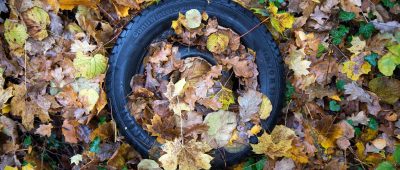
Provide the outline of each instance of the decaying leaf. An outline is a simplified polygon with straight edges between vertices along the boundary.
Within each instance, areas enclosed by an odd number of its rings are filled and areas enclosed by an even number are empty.
[[[400,93],[396,93],[399,91],[400,91],[400,81],[396,79],[385,77],[381,77],[373,79],[369,82],[369,88],[370,88],[372,92],[376,93],[381,100],[388,103],[393,104],[400,98]]]
[[[26,25],[27,26],[29,35],[33,38],[37,40],[42,40],[48,36],[47,27],[50,23],[50,19],[49,15],[46,11],[41,8],[37,7],[33,7],[22,14],[23,17]]]
[[[43,124],[40,125],[39,128],[36,129],[35,133],[41,135],[41,136],[45,136],[50,137],[51,135],[51,130],[53,127],[51,123],[47,125]]]
[[[247,92],[243,94],[243,96],[238,97],[238,101],[240,108],[240,115],[241,121],[245,122],[250,120],[254,115],[254,114],[258,112],[260,108],[259,106],[262,102],[262,95],[261,93],[254,90],[248,90]]]
[[[285,59],[285,63],[289,65],[289,68],[293,70],[294,71],[294,75],[297,76],[308,75],[310,71],[306,70],[310,67],[311,62],[303,59],[305,56],[304,49],[300,49],[298,50],[293,50],[290,52],[289,57]]]
[[[225,51],[228,46],[229,41],[229,37],[226,35],[222,33],[214,33],[210,35],[207,40],[207,49],[212,52],[218,54],[219,54]]]
[[[205,137],[205,141],[213,148],[218,148],[224,146],[228,143],[230,138],[233,131],[236,127],[237,123],[237,118],[235,113],[227,111],[220,110],[220,111],[209,113],[207,115],[204,119],[204,122],[209,128]]]

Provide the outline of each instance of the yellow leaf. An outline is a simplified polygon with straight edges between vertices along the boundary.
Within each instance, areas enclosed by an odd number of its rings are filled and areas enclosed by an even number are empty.
[[[5,166],[4,170],[18,170],[18,168],[17,167]]]
[[[48,35],[46,27],[50,24],[50,19],[49,15],[46,11],[41,8],[37,7],[34,7],[22,13],[22,17],[23,17],[27,27],[29,35],[33,38],[40,41],[47,37]]]
[[[356,153],[359,159],[363,160],[365,157],[364,153],[365,149],[365,147],[363,143],[361,142],[357,142],[355,145],[357,149],[356,148]]]
[[[220,109],[224,110],[228,110],[229,106],[234,103],[235,103],[234,98],[234,96],[232,90],[229,89],[223,86],[222,87],[221,91],[217,93],[218,99],[218,101],[222,104],[222,108]]]
[[[183,145],[179,139],[175,139],[175,141],[167,141],[162,147],[162,151],[167,152],[158,159],[162,163],[162,167],[166,170],[176,170],[179,164],[179,169],[182,170],[205,169],[211,169],[210,161],[214,158],[209,155],[205,153],[213,149],[205,143],[201,142],[197,142],[194,140],[189,141]]]
[[[366,42],[361,40],[360,39],[358,36],[354,37],[353,35],[353,38],[351,42],[352,46],[349,48],[347,49],[354,54],[356,54],[356,55],[362,52],[366,45]]]
[[[273,4],[275,3],[270,3],[268,9],[271,15],[270,16],[270,20],[271,24],[278,32],[282,34],[282,32],[286,29],[292,28],[293,24],[295,20],[294,16],[286,12],[278,14],[278,8]]]
[[[294,71],[294,75],[298,77],[300,77],[303,75],[308,75],[309,73],[310,72],[306,69],[310,68],[310,66],[311,62],[307,60],[303,60],[303,57],[305,57],[304,48],[297,50],[291,50],[291,51],[289,55],[285,60],[285,63],[288,64],[289,68]]]
[[[22,165],[22,170],[35,170],[34,166],[31,164],[29,163],[27,164],[23,166]]]
[[[88,113],[89,112],[93,109],[97,102],[99,98],[99,95],[97,91],[93,89],[84,89],[80,90],[78,95],[79,99],[84,106]]]
[[[271,110],[272,112],[272,106],[271,102],[267,96],[265,95],[263,95],[262,98],[262,102],[260,108],[259,115],[260,113],[260,118],[263,119],[267,119],[270,115]]]
[[[9,47],[15,55],[20,56],[22,56],[24,53],[24,46],[26,41],[29,36],[27,33],[27,29],[25,25],[18,23],[8,19],[6,19],[6,21],[4,23],[4,36],[6,40],[9,45]]]
[[[352,56],[350,61],[347,61],[343,63],[343,66],[341,70],[342,73],[346,74],[346,76],[352,80],[357,81],[362,74],[368,74],[371,70],[371,65],[363,60],[359,60],[361,59],[359,58],[364,56],[361,54],[359,55],[354,55]]]
[[[250,134],[249,132],[250,135],[255,135],[259,133],[262,129],[262,127],[258,124],[254,125],[250,130]]]
[[[183,91],[184,87],[186,83],[186,81],[184,78],[180,80],[174,84],[174,90],[172,95],[173,97],[181,95]]]
[[[105,57],[101,54],[96,54],[95,56],[91,57],[86,55],[79,51],[79,52],[76,53],[76,57],[73,62],[74,67],[77,71],[78,76],[84,77],[90,79],[91,79],[105,72],[107,67],[107,58]]]
[[[129,13],[130,7],[126,6],[123,6],[113,2],[113,4],[117,13],[119,17],[125,17],[129,15]]]
[[[340,97],[338,95],[334,95],[329,97],[330,98],[337,101],[341,101]]]
[[[256,144],[251,144],[253,151],[257,154],[264,154],[268,156],[273,159],[277,157],[281,157],[287,154],[288,152],[292,147],[292,141],[295,136],[295,134],[293,130],[286,127],[282,125],[277,125],[274,129],[271,134],[265,133],[262,136],[258,138],[260,143]]]
[[[220,33],[214,33],[210,35],[207,40],[207,49],[211,52],[218,54],[219,54],[225,51],[227,47],[229,42],[229,38],[227,35]]]
[[[60,9],[65,10],[71,10],[75,7],[79,5],[83,5],[92,8],[97,8],[97,4],[101,1],[99,0],[59,0],[60,8]]]

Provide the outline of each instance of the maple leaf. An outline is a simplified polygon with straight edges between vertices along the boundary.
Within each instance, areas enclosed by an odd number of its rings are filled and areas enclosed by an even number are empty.
[[[271,24],[278,32],[282,34],[285,29],[292,28],[292,26],[294,22],[294,16],[289,13],[285,12],[281,13],[278,13],[278,9],[275,5],[274,3],[269,3],[268,12],[269,10],[270,16],[270,20]]]
[[[366,42],[361,40],[358,36],[354,37],[353,37],[351,42],[352,46],[349,48],[347,49],[354,54],[356,54],[356,55],[362,52],[366,45]]]
[[[169,116],[164,118],[161,118],[158,114],[154,114],[153,118],[151,120],[151,124],[146,126],[151,135],[154,136],[161,137],[157,139],[162,142],[165,140],[172,140],[176,137],[177,137],[179,133],[177,129],[175,127],[175,120],[173,116]]]
[[[288,58],[285,59],[285,63],[288,64],[289,68],[293,70],[295,76],[299,77],[303,75],[308,75],[310,71],[306,70],[310,67],[311,62],[307,60],[303,60],[304,56],[305,56],[304,49],[300,49],[298,50],[291,50]]]
[[[368,74],[371,70],[371,66],[367,61],[366,63],[364,59],[365,53],[361,53],[357,55],[356,54],[352,56],[350,60],[343,63],[343,66],[341,70],[342,73],[346,74],[347,77],[354,81],[358,80],[360,76],[364,74]]]
[[[243,95],[238,97],[238,101],[240,108],[240,114],[241,120],[242,122],[246,122],[250,120],[253,116],[254,114],[258,112],[260,108],[259,107],[262,101],[262,95],[260,92],[253,90],[247,90]]]
[[[77,154],[75,155],[70,158],[71,164],[79,165],[79,164],[82,160],[82,155],[81,154]]]
[[[271,157],[269,158],[275,159],[276,157],[280,157],[285,156],[292,147],[292,140],[293,140],[295,136],[295,132],[289,128],[286,127],[282,125],[277,125],[274,129],[271,133],[272,134],[265,133],[261,136],[258,138],[259,142],[258,144],[251,144],[253,151],[257,154],[266,154],[264,155]]]
[[[205,139],[209,145],[213,148],[217,148],[225,146],[229,141],[230,137],[231,139],[231,134],[236,127],[237,123],[237,121],[236,114],[232,112],[220,110],[216,112],[208,113],[207,115],[204,119],[204,123],[208,125],[210,127],[209,128],[206,134]]]
[[[162,167],[166,170],[174,170],[178,168],[183,170],[202,169],[211,169],[210,161],[214,158],[213,157],[205,153],[213,149],[205,143],[201,142],[196,142],[195,140],[191,140],[184,144],[183,145],[179,139],[175,139],[174,141],[167,141],[162,147],[162,151],[167,152],[158,159],[162,163]]]
[[[35,133],[41,135],[41,136],[45,136],[50,137],[51,135],[51,130],[53,127],[51,123],[47,125],[43,124],[40,125],[39,128],[36,129]]]
[[[71,48],[70,51],[73,52],[81,52],[85,54],[86,54],[92,51],[96,48],[96,45],[92,45],[86,40],[81,41],[79,40],[74,40],[74,42],[75,43],[71,44]]]

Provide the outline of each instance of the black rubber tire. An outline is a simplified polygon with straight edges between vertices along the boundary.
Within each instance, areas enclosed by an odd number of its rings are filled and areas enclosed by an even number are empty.
[[[166,0],[145,9],[128,24],[121,33],[112,51],[109,61],[109,66],[106,79],[106,90],[113,116],[119,130],[134,147],[139,152],[145,157],[148,157],[149,150],[155,145],[159,145],[151,135],[140,127],[131,115],[127,106],[127,97],[131,91],[129,83],[134,74],[139,73],[142,63],[143,57],[149,44],[151,44],[152,40],[170,28],[172,20],[177,18],[179,12],[183,13],[190,9],[197,9],[200,11],[206,11],[210,17],[216,17],[220,25],[230,28],[241,35],[248,31],[261,22],[251,12],[234,2],[226,0],[210,0],[210,4],[205,0]],[[262,121],[263,128],[267,131],[271,131],[280,115],[282,106],[285,86],[283,71],[283,64],[282,59],[279,54],[279,50],[272,37],[263,24],[241,38],[242,43],[246,46],[256,51],[256,64],[258,65],[260,90],[269,97],[273,105],[273,109],[268,119]],[[237,163],[251,153],[251,148],[247,147],[243,151],[236,153],[231,153],[222,148],[214,151],[212,164],[214,169],[219,169]]]

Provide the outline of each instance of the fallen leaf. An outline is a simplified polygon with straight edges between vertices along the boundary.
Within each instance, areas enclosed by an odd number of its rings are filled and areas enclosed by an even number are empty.
[[[269,117],[272,110],[272,104],[268,97],[265,95],[263,95],[262,98],[262,100],[259,112],[260,116],[260,119],[267,119]]]
[[[79,5],[82,5],[93,8],[97,8],[96,6],[99,2],[101,0],[59,0],[60,9],[65,10],[71,10],[75,7]]]
[[[76,131],[74,125],[71,124],[72,122],[66,119],[63,122],[62,129],[62,133],[66,142],[71,143],[77,143],[78,141]]]
[[[75,68],[77,71],[77,76],[85,77],[86,78],[91,79],[101,74],[105,73],[107,66],[107,58],[101,54],[97,54],[92,57],[90,57],[86,55],[81,52],[77,52],[76,54],[76,58],[74,59],[73,64]]]
[[[257,138],[259,139],[259,143],[257,144],[251,144],[253,151],[257,154],[266,154],[264,155],[271,157],[269,158],[275,159],[276,157],[280,157],[285,156],[292,147],[292,141],[295,136],[295,132],[292,130],[282,125],[277,125],[274,129],[271,133],[272,134],[264,133],[261,137]]]
[[[378,60],[378,67],[380,72],[386,76],[392,76],[393,74],[394,69],[395,71],[396,66],[400,64],[400,44],[396,45],[395,45],[387,47],[389,51],[388,53],[387,53],[382,57]]]
[[[205,137],[205,141],[213,148],[219,148],[224,146],[228,143],[232,133],[235,128],[236,128],[237,122],[236,114],[232,112],[228,111],[218,110],[220,111],[209,113],[207,115],[204,119],[204,124],[208,125],[209,127]]]
[[[353,36],[351,43],[352,46],[349,48],[347,49],[351,52],[356,55],[362,52],[364,49],[366,45],[366,42],[361,40],[358,36],[355,37]]]
[[[347,120],[351,120],[353,125],[356,126],[358,126],[360,124],[364,125],[368,125],[369,118],[365,115],[364,111],[361,111],[357,113],[358,114],[354,116],[354,115]]]
[[[341,71],[342,73],[346,74],[346,76],[352,80],[357,81],[360,77],[360,76],[364,74],[368,74],[371,70],[371,65],[367,62],[365,62],[364,58],[365,54],[363,53],[357,55],[356,54],[351,57],[351,60],[344,62]]]
[[[166,153],[161,156],[158,160],[162,163],[162,167],[166,170],[173,170],[177,169],[179,164],[179,169],[185,170],[200,169],[211,169],[210,161],[214,158],[209,155],[205,153],[213,149],[205,143],[197,142],[193,140],[188,141],[183,145],[179,139],[175,139],[174,141],[168,141],[162,146],[162,150]]]
[[[81,154],[77,154],[75,155],[70,158],[71,164],[79,165],[80,162],[82,162],[82,155]]]
[[[142,159],[137,166],[138,170],[142,170],[157,169],[162,169],[158,166],[160,165],[155,161],[150,159]]]
[[[393,92],[400,91],[400,81],[396,79],[387,77],[379,77],[371,80],[368,85],[371,91],[377,94],[380,99],[381,100],[390,104],[394,104],[400,97],[400,95],[399,93],[395,93]]]
[[[48,36],[47,27],[50,23],[50,17],[48,13],[44,10],[41,8],[36,6],[22,13],[22,17],[24,18],[24,21],[28,29],[28,32],[31,37],[37,40],[42,40]]]
[[[247,90],[243,95],[238,97],[238,101],[240,108],[239,107],[240,113],[240,115],[239,113],[242,122],[246,122],[250,120],[254,115],[254,114],[258,112],[260,108],[259,106],[262,102],[262,95],[261,93],[254,90]]]
[[[282,34],[285,29],[287,29],[292,28],[294,21],[294,16],[286,12],[278,13],[278,8],[273,4],[275,3],[269,3],[268,11],[270,12],[270,20],[272,27],[274,27],[278,32]]]
[[[378,138],[370,142],[378,149],[381,150],[386,147],[387,142],[385,142],[387,141],[381,138]]]
[[[83,54],[87,54],[92,51],[96,48],[96,45],[92,45],[86,40],[80,41],[82,40],[74,40],[74,42],[75,43],[71,44],[71,52],[82,52]]]
[[[49,125],[42,124],[39,126],[40,127],[36,129],[35,133],[40,135],[44,137],[45,136],[50,137],[51,135],[51,130],[53,127],[51,123],[47,124]]]
[[[17,56],[21,56],[23,55],[24,47],[26,41],[29,36],[27,33],[27,29],[25,25],[8,19],[6,19],[6,21],[4,23],[4,31],[5,29],[4,35],[5,39],[9,45],[9,46],[13,53],[17,55]]]
[[[194,29],[195,28],[199,27],[201,23],[202,17],[202,16],[198,10],[196,9],[191,9],[187,11],[186,10],[185,17],[187,21],[187,24],[188,28]]]
[[[211,52],[218,54],[219,54],[225,51],[228,46],[229,41],[229,37],[226,35],[222,33],[214,33],[210,35],[207,40],[207,49]]]
[[[294,75],[298,77],[302,76],[303,75],[308,75],[310,71],[306,70],[310,67],[311,62],[303,59],[305,56],[304,49],[300,49],[298,50],[291,50],[290,54],[289,55],[285,60],[285,62],[289,67],[290,69],[294,71]]]

